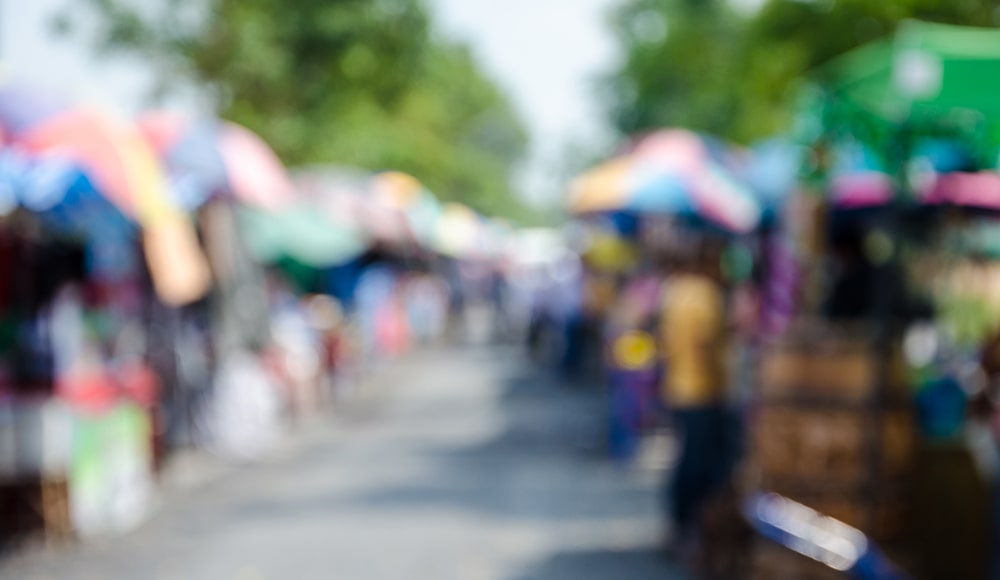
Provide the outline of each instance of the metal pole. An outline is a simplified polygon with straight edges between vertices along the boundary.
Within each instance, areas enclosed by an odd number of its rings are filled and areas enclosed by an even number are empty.
[[[885,236],[887,254],[873,256],[877,259],[872,291],[875,298],[874,325],[874,347],[876,382],[867,401],[867,413],[864,439],[867,449],[868,476],[866,493],[868,500],[867,518],[868,532],[874,535],[878,528],[878,513],[884,494],[885,459],[884,454],[886,416],[890,408],[894,360],[899,329],[898,318],[900,301],[906,297],[905,281],[901,271],[901,247],[903,208],[911,194],[906,174],[906,166],[911,147],[909,128],[904,123],[894,131],[889,158],[895,180],[895,194],[881,220],[878,235]]]

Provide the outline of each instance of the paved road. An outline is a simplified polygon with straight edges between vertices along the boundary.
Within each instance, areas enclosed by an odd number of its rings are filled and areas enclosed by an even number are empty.
[[[470,348],[420,353],[381,370],[365,400],[312,428],[273,458],[256,466],[236,468],[171,500],[148,524],[124,537],[13,558],[0,565],[2,579],[299,580],[321,579],[364,580],[664,580],[681,577],[654,550],[659,528],[657,491],[661,474],[649,469],[620,470],[602,457],[602,401],[598,390],[564,386],[529,369],[515,352],[500,349]]]

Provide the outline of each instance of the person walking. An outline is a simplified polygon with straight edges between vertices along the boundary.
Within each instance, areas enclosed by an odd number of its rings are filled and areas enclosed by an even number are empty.
[[[678,258],[664,293],[660,325],[661,343],[665,366],[662,388],[664,403],[670,411],[680,439],[679,457],[672,476],[667,483],[668,510],[673,523],[671,548],[689,551],[697,543],[699,519],[706,501],[726,480],[730,450],[729,424],[725,404],[726,394],[725,357],[727,338],[724,294],[714,270],[710,252],[705,247]]]
[[[653,317],[658,309],[659,280],[656,276],[639,275],[623,283],[624,289],[618,293],[618,299],[610,311],[605,329],[605,364],[609,382],[609,449],[613,458],[626,464],[632,461],[639,452],[643,434],[654,424],[658,409],[657,398],[659,369]]]

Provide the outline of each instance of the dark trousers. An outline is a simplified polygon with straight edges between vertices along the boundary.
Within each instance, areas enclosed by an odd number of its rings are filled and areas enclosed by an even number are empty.
[[[609,432],[611,454],[614,459],[625,461],[633,459],[639,449],[644,429],[648,424],[655,393],[657,376],[655,369],[647,369],[634,371],[616,370],[611,371]]]
[[[574,314],[564,324],[564,349],[561,368],[565,374],[572,377],[578,377],[581,373],[586,352],[586,319],[580,314]]]
[[[723,405],[707,405],[698,407],[678,408],[673,411],[674,423],[680,438],[680,453],[673,475],[667,487],[667,503],[678,533],[685,534],[693,532],[696,527],[705,503],[726,482],[733,460],[733,421]]]

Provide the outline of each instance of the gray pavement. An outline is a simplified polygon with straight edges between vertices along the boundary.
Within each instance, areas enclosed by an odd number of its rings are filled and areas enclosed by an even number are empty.
[[[0,563],[0,579],[296,580],[321,579],[366,580],[636,580],[681,578],[655,549],[660,532],[658,491],[663,473],[649,467],[624,470],[609,463],[603,453],[604,407],[599,389],[564,385],[527,366],[516,352],[496,347],[424,351],[382,368],[363,394],[329,418],[310,426],[269,459],[258,464],[229,469],[185,492],[168,495],[161,510],[143,527],[122,537],[18,555]]]

